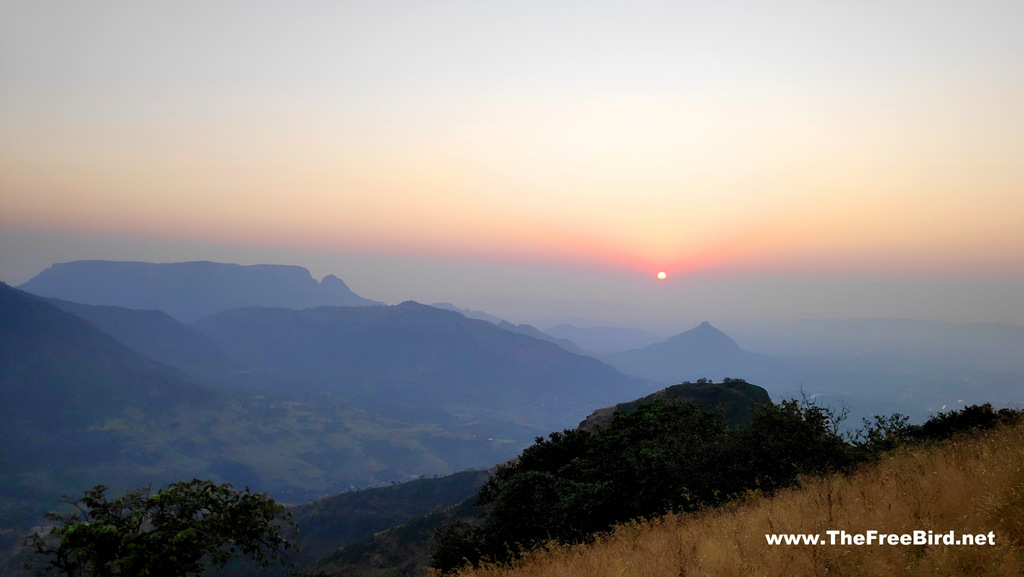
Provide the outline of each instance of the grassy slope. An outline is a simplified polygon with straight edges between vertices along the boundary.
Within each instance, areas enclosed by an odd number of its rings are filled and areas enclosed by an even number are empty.
[[[474,577],[501,575],[533,577],[624,575],[664,576],[695,575],[741,576],[774,575],[808,576],[817,575],[871,576],[1024,575],[1024,423],[969,438],[957,439],[942,445],[895,451],[849,475],[805,480],[802,488],[786,491],[770,498],[755,495],[739,505],[695,515],[672,515],[649,522],[624,525],[591,546],[552,547],[521,562],[514,569],[491,567],[465,573]],[[823,533],[831,529],[857,533],[875,530],[886,533],[911,533],[916,530],[995,533],[996,545],[975,547],[936,545],[858,546],[767,546],[765,533]]]

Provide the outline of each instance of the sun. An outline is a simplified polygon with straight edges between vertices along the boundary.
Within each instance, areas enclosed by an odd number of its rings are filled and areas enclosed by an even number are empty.
[[[657,274],[657,278],[660,280],[664,280],[667,278],[667,274],[666,273],[662,271]]]

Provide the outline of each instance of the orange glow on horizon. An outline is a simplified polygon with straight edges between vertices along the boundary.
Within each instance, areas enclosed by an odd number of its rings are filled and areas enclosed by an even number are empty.
[[[799,233],[763,227],[731,238],[715,246],[709,240],[689,248],[686,258],[648,258],[605,238],[574,231],[526,223],[481,222],[467,230],[445,234],[442,226],[435,229],[436,235],[413,231],[396,234],[384,230],[373,234],[321,227],[306,228],[268,221],[256,227],[237,222],[219,221],[211,216],[196,215],[195,219],[182,222],[155,219],[114,223],[80,218],[63,220],[57,228],[49,218],[0,219],[0,225],[33,230],[92,236],[211,243],[225,245],[314,251],[320,253],[358,254],[560,268],[564,269],[651,274],[651,270],[686,278],[726,275],[813,276],[914,276],[935,277],[1020,278],[1024,265],[1024,250],[1011,251],[1004,245],[995,250],[972,243],[949,247],[940,255],[926,247],[844,246],[822,241],[815,245]]]

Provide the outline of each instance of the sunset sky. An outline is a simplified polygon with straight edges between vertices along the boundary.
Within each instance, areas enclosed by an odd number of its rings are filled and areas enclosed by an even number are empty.
[[[336,273],[361,295],[389,302],[444,300],[534,323],[577,315],[619,324],[843,316],[891,316],[1024,323],[1024,3],[1019,1],[707,2],[68,2],[0,0],[0,280],[17,285],[55,262],[84,258],[161,261],[201,260],[304,265],[318,277]]]

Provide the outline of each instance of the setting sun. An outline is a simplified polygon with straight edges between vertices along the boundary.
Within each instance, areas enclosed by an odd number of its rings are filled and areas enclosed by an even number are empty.
[[[664,280],[667,278],[667,274],[664,272],[660,272],[657,274],[657,278],[660,280]]]

